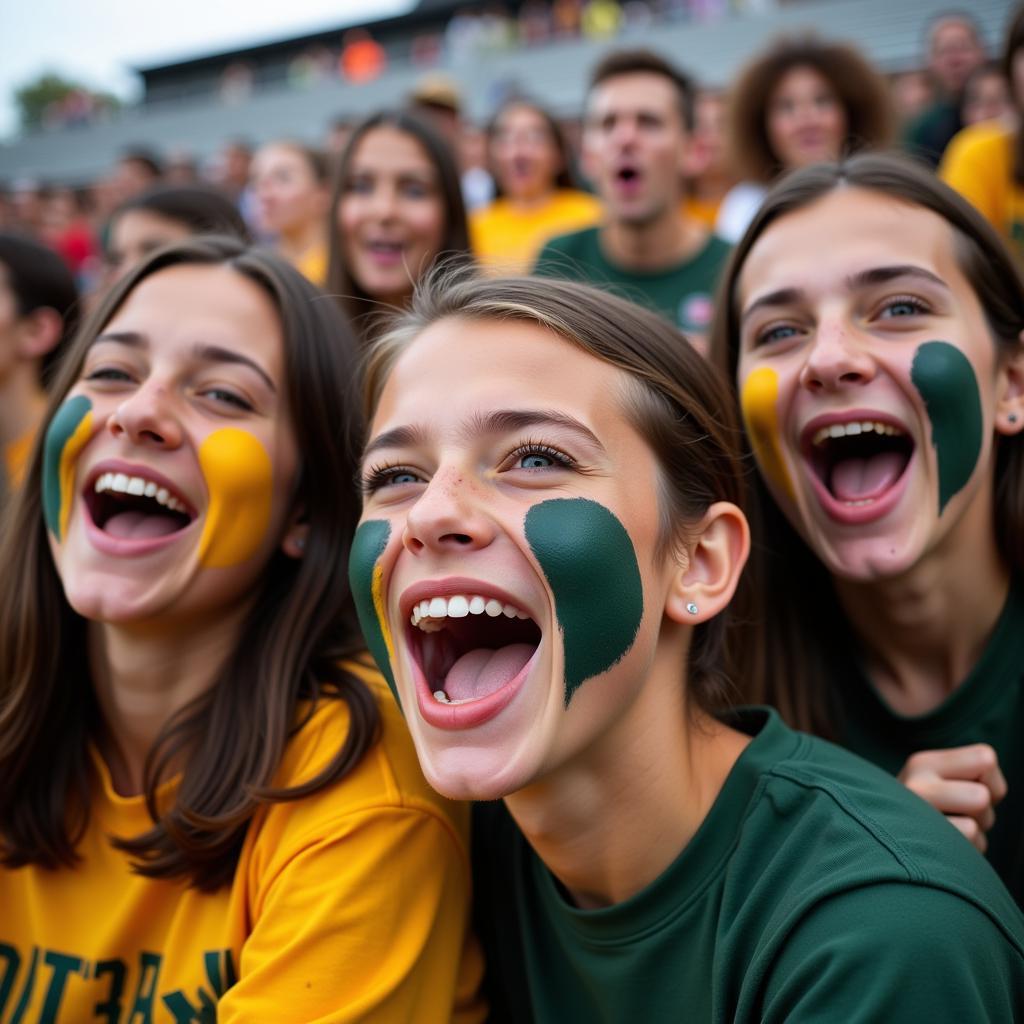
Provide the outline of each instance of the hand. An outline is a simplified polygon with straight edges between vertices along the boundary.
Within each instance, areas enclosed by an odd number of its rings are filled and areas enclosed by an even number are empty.
[[[995,751],[989,744],[973,744],[968,746],[916,752],[908,759],[898,777],[905,786],[941,812],[984,854],[987,847],[986,834],[995,821],[995,807],[1006,795],[1007,783],[1000,769]]]

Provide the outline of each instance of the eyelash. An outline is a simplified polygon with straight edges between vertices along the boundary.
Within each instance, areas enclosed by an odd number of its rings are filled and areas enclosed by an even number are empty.
[[[899,305],[912,306],[917,314],[922,314],[930,311],[930,307],[923,301],[915,296],[909,295],[900,295],[887,298],[879,310],[883,313],[891,307]]]
[[[254,408],[250,402],[237,393],[222,387],[210,387],[200,392],[201,395],[218,403],[227,404],[245,412],[252,412]],[[131,376],[127,371],[114,367],[100,367],[85,376],[86,381],[99,381],[128,382],[132,380]]]
[[[552,460],[557,465],[550,467],[537,467],[533,469],[522,467],[509,467],[522,469],[527,472],[538,472],[551,468],[571,469],[577,466],[576,460],[561,450],[538,441],[525,441],[518,444],[503,457],[499,465],[503,467],[512,461],[531,455],[541,455]],[[406,465],[398,464],[378,464],[370,467],[360,482],[361,491],[365,494],[371,494],[383,487],[393,484],[394,478],[403,474],[418,476],[418,471]]]

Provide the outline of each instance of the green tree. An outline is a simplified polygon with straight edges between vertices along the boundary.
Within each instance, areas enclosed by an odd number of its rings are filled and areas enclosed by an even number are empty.
[[[15,90],[14,98],[19,110],[22,128],[34,128],[42,125],[49,111],[75,93],[83,93],[91,97],[94,109],[116,109],[120,102],[110,93],[96,92],[78,82],[68,79],[53,71],[48,71]]]

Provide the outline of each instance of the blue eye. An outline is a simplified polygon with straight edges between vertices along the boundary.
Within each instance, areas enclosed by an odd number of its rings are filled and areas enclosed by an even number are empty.
[[[520,469],[531,471],[571,468],[577,465],[572,457],[557,449],[545,444],[533,442],[527,442],[517,446],[506,459],[504,464],[514,469]]]
[[[882,309],[881,314],[883,318],[889,318],[913,316],[927,311],[923,303],[912,297],[902,297],[897,299],[890,300]]]
[[[534,453],[527,455],[521,457],[519,461],[521,468],[528,469],[533,469],[544,468],[553,465],[553,460],[548,456]]]
[[[252,411],[253,407],[249,402],[234,392],[221,388],[209,388],[202,392],[203,395],[212,399],[220,403],[230,405],[243,411]]]
[[[384,465],[370,468],[361,482],[361,486],[364,493],[371,494],[386,488],[396,486],[403,486],[422,482],[421,476],[409,467]]]
[[[769,344],[781,341],[785,341],[797,335],[797,329],[789,325],[778,325],[780,326],[771,327],[761,332],[756,339],[758,345]]]
[[[88,374],[84,379],[88,381],[127,381],[131,379],[129,375],[126,371],[113,367],[100,367]]]

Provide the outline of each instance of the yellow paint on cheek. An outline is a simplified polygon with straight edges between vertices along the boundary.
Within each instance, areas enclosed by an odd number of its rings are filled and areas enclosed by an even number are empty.
[[[209,504],[199,548],[200,564],[206,567],[223,568],[240,564],[255,554],[265,540],[270,521],[273,490],[273,475],[270,457],[261,443],[249,433],[237,428],[224,428],[209,435],[199,447],[199,463],[207,484]]]
[[[778,376],[775,370],[762,366],[751,373],[742,386],[741,407],[744,420],[754,453],[765,476],[795,501],[795,494],[791,479],[782,455],[779,439],[780,434],[777,410],[778,388]]]
[[[91,411],[83,417],[67,442],[61,454],[59,473],[61,501],[59,519],[61,538],[66,538],[72,502],[74,496],[75,466],[79,454],[92,435],[93,418]]]
[[[395,653],[393,640],[385,612],[383,592],[383,568],[379,563],[374,567],[371,588],[372,600],[386,648],[390,659],[394,660]]]

